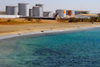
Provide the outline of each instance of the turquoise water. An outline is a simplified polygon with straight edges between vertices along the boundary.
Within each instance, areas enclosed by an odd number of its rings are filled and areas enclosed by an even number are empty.
[[[60,33],[50,34],[39,35],[33,36],[19,37],[14,38],[10,39],[2,40],[0,42],[0,67],[100,67],[100,28],[95,28],[95,29],[79,31],[69,32]]]

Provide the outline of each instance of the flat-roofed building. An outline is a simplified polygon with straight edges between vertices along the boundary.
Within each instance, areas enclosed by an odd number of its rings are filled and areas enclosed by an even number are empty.
[[[79,14],[75,16],[77,17],[75,18],[88,18],[88,19],[92,17],[98,17],[100,15],[96,14]]]
[[[75,15],[82,14],[89,14],[89,11],[85,10],[75,10]]]
[[[53,13],[50,11],[44,11],[43,13],[43,17],[53,17]]]

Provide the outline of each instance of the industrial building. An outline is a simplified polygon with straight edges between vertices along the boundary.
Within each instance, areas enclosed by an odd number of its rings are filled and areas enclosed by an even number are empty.
[[[18,14],[18,10],[17,6],[6,6],[6,14],[9,15],[17,15]]]
[[[43,13],[43,17],[49,17],[47,18],[53,17],[53,13],[50,11],[44,11]]]
[[[82,14],[89,14],[89,11],[83,10],[75,10],[75,15]]]
[[[74,11],[72,10],[61,9],[57,9],[59,10],[56,10],[57,17],[64,18],[69,18],[74,16],[72,15],[75,15]]]
[[[20,15],[25,16],[23,17],[29,16],[29,4],[27,3],[19,3],[18,6],[18,15]]]
[[[57,17],[64,18],[73,18],[74,16],[74,19],[77,15],[77,19],[80,15],[87,18],[87,17],[80,14],[89,14],[89,11],[81,10],[69,10],[63,9],[60,9],[56,10]]]
[[[75,16],[77,17],[75,18],[88,18],[88,19],[92,17],[98,17],[100,15],[96,14],[79,14]]]
[[[6,6],[6,10],[5,8],[6,11],[0,12],[0,18],[13,18],[26,17],[41,18],[47,18],[45,19],[50,18],[48,19],[53,18],[57,18],[55,17],[64,18],[74,18],[72,17],[77,18],[87,18],[94,17],[98,17],[98,15],[96,14],[89,14],[89,11],[85,10],[73,10],[61,9],[57,9],[55,13],[53,13],[50,11],[44,11],[43,6],[43,4],[37,4],[30,9],[29,8],[29,4],[27,3],[19,3],[18,6]]]

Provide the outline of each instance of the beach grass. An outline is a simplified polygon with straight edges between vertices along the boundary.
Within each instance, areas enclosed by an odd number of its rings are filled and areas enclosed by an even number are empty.
[[[40,19],[31,19],[19,18],[14,19],[8,18],[3,19],[5,18],[1,19],[0,20],[0,25],[6,25],[17,24],[21,24],[34,23],[41,23],[43,21]]]

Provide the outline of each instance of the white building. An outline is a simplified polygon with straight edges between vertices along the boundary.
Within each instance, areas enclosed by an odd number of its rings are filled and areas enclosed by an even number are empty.
[[[44,11],[43,13],[43,17],[48,17],[46,18],[53,17],[53,13],[50,11]]]
[[[89,14],[89,11],[85,10],[75,10],[75,15],[82,14]]]
[[[75,18],[88,18],[88,19],[92,17],[98,17],[98,14],[80,14],[75,16],[77,17]]]

